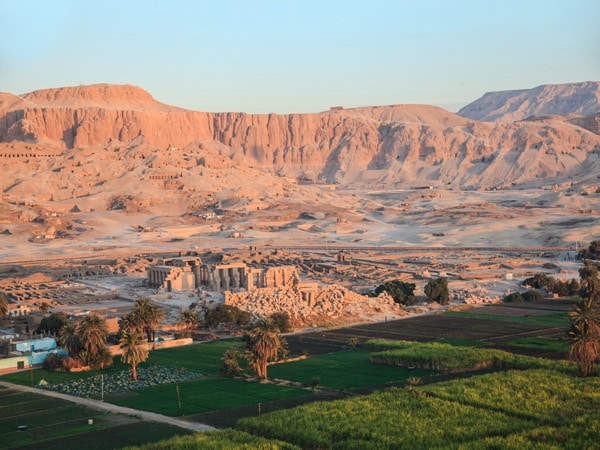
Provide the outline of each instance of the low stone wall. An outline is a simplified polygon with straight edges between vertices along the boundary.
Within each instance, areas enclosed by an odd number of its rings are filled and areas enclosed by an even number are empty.
[[[182,346],[189,345],[193,343],[193,338],[184,338],[178,339],[164,341],[154,342],[154,350],[170,348]],[[107,347],[113,356],[122,355],[122,350],[119,345],[113,345]],[[148,350],[152,350],[153,347],[152,343],[146,343]]]

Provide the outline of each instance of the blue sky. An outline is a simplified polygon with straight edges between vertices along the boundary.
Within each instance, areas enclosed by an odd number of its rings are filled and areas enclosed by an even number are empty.
[[[141,86],[162,102],[200,111],[244,111],[250,113],[319,112],[337,104],[349,107],[404,103],[434,104],[455,110],[489,91],[535,87],[541,84],[600,80],[600,0],[443,1],[313,0],[296,1],[172,0],[166,1],[0,0],[0,91],[20,94],[43,88],[100,83],[131,84]]]

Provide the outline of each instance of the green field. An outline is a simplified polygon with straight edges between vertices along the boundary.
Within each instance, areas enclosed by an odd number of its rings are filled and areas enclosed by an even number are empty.
[[[358,387],[380,385],[388,382],[405,380],[409,378],[431,375],[431,371],[412,370],[377,364],[370,361],[370,352],[365,350],[350,350],[327,354],[289,363],[273,365],[269,369],[269,376],[276,379],[281,379],[299,382],[308,386],[312,384],[317,380],[320,386],[337,389],[348,389]]]
[[[131,391],[122,397],[108,398],[108,402],[127,407],[149,411],[171,416],[192,415],[210,411],[228,409],[298,396],[309,395],[309,391],[294,387],[265,384],[238,379],[220,378],[205,378],[197,380],[178,384],[181,406],[181,413],[179,409],[176,385],[170,384]]]
[[[545,370],[526,370],[494,373],[404,389],[392,389],[346,400],[324,403],[315,403],[266,415],[260,418],[245,419],[239,422],[238,428],[253,434],[282,440],[307,448],[362,449],[499,448],[595,448],[598,441],[597,429],[600,424],[600,379],[578,379],[568,374]]]
[[[86,448],[111,449],[129,445],[136,445],[185,434],[190,432],[174,426],[157,423],[149,424],[127,416],[103,413],[67,401],[31,393],[24,393],[1,387],[0,389],[0,448],[56,449],[61,450],[81,448],[82,442],[86,442]],[[26,430],[18,431],[18,426],[26,426]],[[89,419],[93,421],[92,425],[87,424]]]
[[[389,448],[594,448],[600,423],[600,378],[578,379],[575,368],[564,361],[531,356],[548,354],[554,358],[564,355],[566,348],[560,338],[568,314],[550,305],[540,305],[547,313],[491,314],[484,309],[451,313],[289,336],[296,354],[307,352],[309,358],[269,366],[269,375],[277,384],[218,377],[223,353],[231,346],[242,347],[240,340],[225,340],[151,352],[148,361],[139,367],[170,367],[204,374],[202,378],[105,395],[106,402],[237,429],[205,434],[193,434],[155,444],[148,444],[148,449],[193,448],[237,449],[318,448],[350,449]],[[0,432],[7,436],[5,447],[79,449],[81,441],[91,448],[117,448],[151,442],[185,431],[142,422],[130,417],[93,412],[69,403],[28,394],[4,396],[0,394]],[[109,370],[71,374],[37,370],[5,375],[1,379],[29,385],[42,379],[54,383],[77,380],[102,373],[111,373],[130,368],[116,360]],[[355,337],[364,344],[369,339],[380,339],[380,346],[372,343],[361,348],[347,349],[348,337]],[[27,417],[28,432],[17,432],[15,428]],[[535,310],[534,304],[518,308]],[[87,425],[87,418],[95,420],[93,425]]]

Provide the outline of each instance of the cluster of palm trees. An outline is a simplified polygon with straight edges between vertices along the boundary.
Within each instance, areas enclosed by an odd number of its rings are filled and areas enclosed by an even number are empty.
[[[156,304],[147,298],[142,298],[136,300],[132,311],[122,317],[119,325],[120,329],[119,336],[123,335],[127,331],[135,331],[141,335],[146,337],[147,341],[153,343],[153,349],[157,329],[165,317],[164,311]]]
[[[581,281],[580,292],[582,299],[570,314],[570,323],[565,337],[570,346],[568,358],[578,365],[580,374],[584,376],[594,375],[595,363],[600,361],[600,284],[598,264],[591,260],[585,260],[579,272]]]
[[[222,358],[223,363],[222,368],[222,373],[227,376],[235,376],[241,373],[242,369],[239,363],[239,359],[243,358],[253,370],[256,376],[259,380],[263,380],[267,378],[267,367],[270,362],[274,362],[287,355],[287,343],[284,337],[280,333],[280,329],[276,321],[269,317],[260,320],[249,330],[244,334],[245,347],[243,355],[236,347],[227,349]]]
[[[155,337],[157,328],[165,317],[165,313],[159,306],[152,302],[148,298],[136,299],[133,310],[129,313],[122,317],[119,326],[119,345],[122,350],[121,361],[132,366],[132,377],[135,382],[137,379],[137,366],[148,358],[149,354],[147,345],[143,338],[146,336],[146,342],[152,342],[153,350],[155,347]]]
[[[108,336],[108,327],[105,320],[96,314],[91,313],[78,323],[68,322],[59,330],[58,340],[61,346],[68,351],[71,358],[78,360],[85,366],[89,366],[93,369],[100,369],[112,365],[112,355],[106,344]]]

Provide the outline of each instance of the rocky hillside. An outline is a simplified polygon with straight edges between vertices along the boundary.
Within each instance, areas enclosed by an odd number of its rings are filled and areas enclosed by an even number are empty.
[[[600,140],[596,121],[580,122],[557,117],[511,123],[489,123],[472,120],[436,107],[420,105],[402,105],[329,111],[317,114],[263,115],[195,112],[159,103],[143,90],[135,86],[95,85],[37,91],[24,95],[0,94],[0,163],[19,178],[9,177],[0,181],[0,190],[8,195],[21,196],[52,193],[56,198],[64,199],[88,196],[105,190],[108,183],[122,183],[129,178],[142,181],[170,180],[171,190],[198,187],[208,171],[234,171],[239,167],[259,169],[261,176],[282,177],[304,183],[335,183],[344,186],[398,187],[428,184],[441,184],[463,189],[503,188],[515,185],[540,185],[595,178],[600,171]],[[240,181],[229,178],[206,185],[205,189],[221,189]],[[573,104],[578,97],[574,93],[568,103]]]
[[[493,121],[512,122],[535,116],[558,115],[566,115],[573,114],[585,116],[600,114],[600,82],[594,82],[590,82],[549,85],[543,85],[530,89],[493,92],[487,93],[477,100],[463,107],[457,114],[463,117],[480,121]]]

